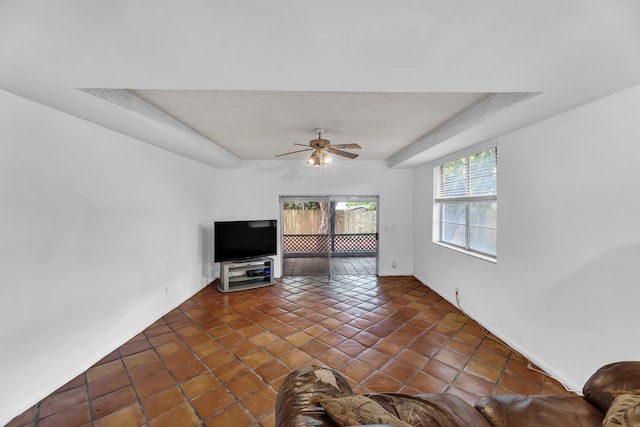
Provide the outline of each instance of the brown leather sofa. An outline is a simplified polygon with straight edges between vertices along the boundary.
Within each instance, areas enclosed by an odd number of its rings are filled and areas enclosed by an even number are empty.
[[[444,393],[424,394],[414,396],[395,393],[377,393],[365,395],[408,426],[471,427],[544,427],[602,426],[606,414],[616,395],[626,392],[640,394],[640,361],[612,363],[601,368],[584,384],[583,395],[554,395],[534,396],[512,395],[493,395],[485,397],[472,406],[456,396]],[[320,404],[328,399],[354,395],[345,378],[333,369],[321,367],[311,367],[292,372],[284,381],[278,393],[276,404],[276,427],[339,427]]]

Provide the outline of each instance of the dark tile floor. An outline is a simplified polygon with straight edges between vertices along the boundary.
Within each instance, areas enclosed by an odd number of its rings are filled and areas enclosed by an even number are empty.
[[[333,257],[330,259],[326,257],[287,257],[283,258],[283,276],[307,276],[328,275],[329,273],[333,276],[338,275],[374,275],[377,273],[376,268],[376,257]]]
[[[223,294],[209,286],[163,317],[85,372],[13,420],[8,426],[150,426],[274,426],[274,405],[277,391],[285,376],[295,368],[318,364],[335,368],[345,375],[356,392],[454,393],[472,404],[482,395],[493,393],[521,393],[534,394],[567,393],[558,383],[527,367],[527,361],[481,329],[477,324],[413,277],[342,276],[330,281],[325,277],[286,277],[273,286],[252,290]]]

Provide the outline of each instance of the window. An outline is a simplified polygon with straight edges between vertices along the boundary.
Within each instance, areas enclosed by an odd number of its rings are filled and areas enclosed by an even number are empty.
[[[452,246],[473,254],[479,254],[494,259],[497,255],[496,245],[497,241],[497,148],[493,147],[483,151],[434,167],[434,181],[435,185],[434,198],[434,242]]]

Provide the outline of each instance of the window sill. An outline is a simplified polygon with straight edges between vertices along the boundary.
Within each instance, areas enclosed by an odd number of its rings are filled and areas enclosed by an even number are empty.
[[[472,256],[476,258],[496,264],[497,262],[497,257],[493,257],[475,252],[469,251],[459,247],[451,245],[446,243],[433,241],[432,243],[439,246],[461,253]]]

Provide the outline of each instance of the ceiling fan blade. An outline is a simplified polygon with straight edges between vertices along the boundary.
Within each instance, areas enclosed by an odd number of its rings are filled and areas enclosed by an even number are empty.
[[[343,144],[331,145],[332,148],[343,149],[360,149],[362,148],[360,145],[353,143],[349,144]]]
[[[358,154],[351,153],[333,148],[334,147],[326,147],[326,150],[330,153],[341,156],[350,158],[351,159],[358,157]]]
[[[301,146],[305,147],[309,147],[309,144],[305,144],[293,143],[293,145]]]
[[[292,154],[301,152],[310,151],[314,149],[312,148],[306,148],[308,149],[294,151],[281,154],[276,155],[273,157],[278,157]]]

